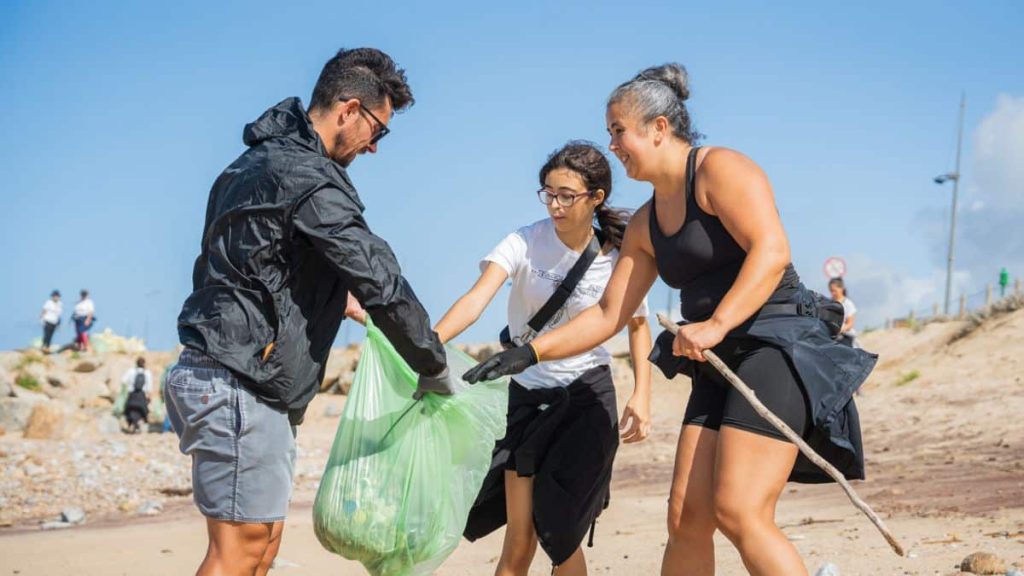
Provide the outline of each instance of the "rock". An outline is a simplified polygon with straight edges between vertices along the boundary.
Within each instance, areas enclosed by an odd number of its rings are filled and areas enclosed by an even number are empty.
[[[1004,560],[993,554],[985,552],[975,552],[963,559],[960,565],[960,571],[981,575],[991,575],[995,574],[1002,575],[1007,571],[1007,565]]]
[[[16,385],[12,387],[11,397],[12,396],[19,399],[32,400],[38,402],[47,400],[47,396],[41,392],[28,390]]]
[[[28,439],[53,439],[60,436],[64,428],[65,412],[57,402],[45,402],[36,404],[33,408],[28,421],[24,429],[24,437]]]
[[[169,496],[188,496],[192,494],[192,486],[179,486],[177,487],[166,487],[159,490],[160,493]]]
[[[0,398],[4,398],[9,397],[13,395],[13,383],[10,378],[6,373],[0,373]]]
[[[41,524],[40,528],[43,530],[51,530],[69,528],[73,525],[69,523],[61,521],[52,521]]]
[[[1024,571],[1020,570],[1016,568],[1010,568],[1005,574],[1005,576],[1024,576]]]
[[[334,418],[339,417],[342,413],[342,409],[334,403],[330,403],[325,407],[324,412],[324,416],[330,418]]]
[[[39,401],[34,399],[18,398],[0,398],[0,425],[9,431],[20,431],[24,429],[28,423],[34,407]]]
[[[101,434],[121,434],[121,427],[120,422],[116,417],[109,413],[100,415],[96,419],[96,427]]]
[[[163,510],[163,506],[161,502],[152,500],[148,500],[138,507],[137,514],[150,516],[159,514]]]
[[[57,376],[49,373],[46,377],[46,381],[52,386],[56,388],[64,388],[64,382],[61,378]]]
[[[61,511],[61,521],[73,525],[81,524],[85,522],[86,516],[85,512],[81,508],[73,507],[66,508]]]
[[[814,574],[814,576],[841,576],[838,568],[835,564],[831,563],[826,563],[817,570]]]
[[[75,365],[72,369],[74,372],[83,373],[91,373],[100,368],[104,364],[99,360],[82,360]]]

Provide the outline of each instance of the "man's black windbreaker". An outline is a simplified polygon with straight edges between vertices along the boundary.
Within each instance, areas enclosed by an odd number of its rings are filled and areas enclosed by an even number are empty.
[[[180,342],[204,352],[245,379],[255,393],[280,409],[301,413],[319,389],[329,351],[344,315],[348,293],[352,292],[408,364],[419,373],[433,375],[445,368],[445,352],[436,334],[431,330],[428,316],[403,276],[389,244],[371,232],[363,216],[364,207],[345,170],[328,156],[299,99],[288,98],[245,127],[243,141],[249,148],[218,177],[210,192],[200,253],[193,268],[193,289],[177,319]],[[263,352],[273,342],[266,360]]]

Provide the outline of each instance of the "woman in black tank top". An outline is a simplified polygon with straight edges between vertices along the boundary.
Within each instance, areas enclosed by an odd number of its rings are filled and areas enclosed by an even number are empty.
[[[774,523],[774,509],[797,459],[798,449],[757,416],[744,401],[731,398],[729,385],[715,381],[702,352],[712,348],[756,390],[758,397],[800,433],[810,434],[809,387],[802,385],[791,356],[771,340],[746,332],[766,303],[783,302],[805,292],[790,261],[790,250],[767,177],[755,163],[741,153],[724,148],[698,149],[693,144],[701,136],[693,130],[685,105],[688,94],[685,69],[676,63],[650,68],[618,87],[609,98],[606,118],[611,148],[631,178],[654,184],[654,194],[629,223],[618,262],[600,304],[580,314],[571,322],[520,347],[497,354],[466,374],[468,381],[515,373],[540,360],[564,358],[588,349],[620,330],[658,276],[681,291],[684,323],[671,346],[673,355],[694,360],[693,389],[678,444],[668,510],[669,535],[661,575],[709,575],[714,573],[713,533],[719,529],[734,543],[750,573],[793,576],[808,573],[796,550]],[[854,442],[859,447],[859,425],[853,425]]]

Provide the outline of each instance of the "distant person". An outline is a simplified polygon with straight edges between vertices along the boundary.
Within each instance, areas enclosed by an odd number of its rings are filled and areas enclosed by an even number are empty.
[[[817,298],[803,286],[791,262],[790,249],[768,178],[749,157],[725,147],[699,147],[686,104],[689,94],[686,70],[676,63],[647,68],[614,90],[608,99],[605,118],[612,151],[622,163],[629,178],[652,184],[652,196],[629,221],[616,267],[598,304],[579,313],[571,321],[521,346],[494,355],[463,375],[467,383],[520,373],[538,362],[574,357],[622,330],[658,276],[680,292],[683,323],[674,336],[666,330],[658,339],[650,359],[670,378],[678,374],[689,376],[692,385],[679,436],[668,503],[668,535],[661,568],[662,576],[715,574],[715,531],[721,531],[736,548],[750,574],[807,575],[806,568],[796,548],[776,524],[775,509],[788,481],[829,482],[829,476],[809,462],[789,440],[762,416],[707,362],[704,351],[711,350],[756,392],[756,397],[848,478],[863,478],[863,455],[857,411],[850,397],[868,375],[877,358],[835,343],[827,323],[817,315]]]
[[[91,352],[91,347],[89,339],[89,333],[95,321],[95,307],[87,289],[82,289],[80,293],[80,299],[73,309],[72,319],[75,323],[76,337],[75,344],[78,351]]]
[[[856,347],[856,332],[854,325],[857,309],[854,303],[848,296],[844,281],[841,277],[835,277],[829,281],[828,286],[832,299],[842,304],[844,309],[844,320],[839,334],[837,340],[844,345],[852,347]]]
[[[49,354],[54,333],[61,321],[63,310],[60,292],[56,290],[51,292],[50,298],[44,302],[40,318],[43,326],[42,351]]]
[[[145,357],[137,357],[136,366],[126,371],[122,377],[122,389],[127,389],[127,393],[124,411],[129,433],[139,433],[142,425],[146,423],[149,415],[149,405],[153,390],[153,380],[151,371],[145,368]]]
[[[608,501],[613,461],[619,444],[618,421],[626,444],[646,439],[650,425],[650,364],[645,361],[652,347],[646,300],[633,310],[627,323],[635,386],[619,420],[609,352],[600,343],[570,358],[549,361],[545,358],[512,379],[509,389],[507,434],[495,446],[491,470],[470,513],[465,535],[474,541],[507,524],[502,550],[495,572],[497,576],[527,574],[539,543],[555,567],[552,575],[574,575],[587,573],[582,543]],[[469,291],[455,302],[435,328],[442,341],[449,341],[475,322],[507,280],[511,280],[506,346],[527,346],[535,338],[565,324],[600,299],[617,260],[628,215],[611,207],[612,171],[605,154],[587,142],[572,142],[551,154],[539,172],[538,197],[549,216],[507,235],[480,263],[481,274]],[[568,297],[557,309],[547,305],[582,257],[587,265]],[[546,308],[553,311],[537,320],[533,317]]]
[[[377,152],[379,141],[390,133],[392,115],[414,104],[405,74],[388,55],[372,47],[340,51],[324,65],[307,109],[298,98],[288,98],[268,110],[242,132],[248,149],[217,178],[210,192],[200,250],[193,269],[193,289],[178,318],[179,341],[186,347],[167,377],[166,406],[183,453],[192,456],[194,501],[206,519],[209,546],[197,574],[266,574],[279,548],[293,483],[296,426],[319,389],[330,347],[339,331],[350,292],[413,370],[420,374],[418,392],[452,393],[445,350],[387,243],[371,231],[363,215],[364,206],[346,170],[359,155]],[[399,197],[392,194],[381,199],[393,203]]]

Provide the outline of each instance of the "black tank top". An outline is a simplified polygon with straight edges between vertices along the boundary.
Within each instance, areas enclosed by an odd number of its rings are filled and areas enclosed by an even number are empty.
[[[746,256],[745,252],[732,237],[718,218],[707,213],[700,208],[695,197],[696,158],[700,147],[692,147],[687,159],[685,190],[686,212],[684,222],[678,231],[671,235],[663,234],[657,220],[656,199],[652,194],[650,209],[650,234],[659,275],[669,286],[680,290],[681,311],[684,318],[691,321],[700,321],[708,319],[735,281]],[[801,283],[798,275],[790,262],[770,301],[787,297]]]

